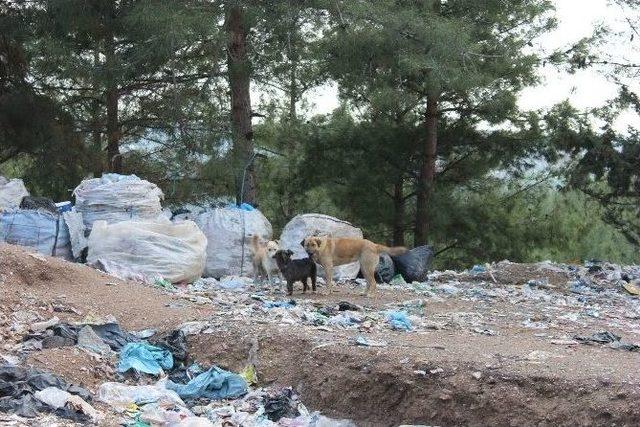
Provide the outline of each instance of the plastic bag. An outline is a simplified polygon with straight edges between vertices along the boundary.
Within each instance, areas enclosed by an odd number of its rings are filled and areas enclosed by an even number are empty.
[[[17,209],[0,212],[0,239],[6,243],[30,247],[34,248],[37,252],[45,255],[59,257],[69,260],[73,259],[71,248],[69,231],[65,221],[61,215],[41,210],[24,210]]]
[[[155,403],[184,407],[185,405],[177,393],[164,387],[160,384],[152,385],[132,386],[120,383],[112,382],[108,382],[100,385],[97,394],[97,399],[119,410],[123,411],[126,407],[132,403],[138,404]]]
[[[303,214],[295,217],[285,226],[281,234],[280,243],[281,249],[288,249],[294,252],[292,259],[300,259],[308,257],[301,243],[303,239],[311,235],[328,235],[332,237],[363,238],[362,231],[349,223],[327,215],[317,214]],[[360,269],[359,262],[334,267],[334,279],[352,279],[356,278]],[[318,273],[324,277],[324,270],[319,268]]]
[[[120,359],[118,365],[118,372],[123,373],[131,369],[149,374],[156,375],[160,374],[164,370],[170,370],[173,366],[173,358],[171,353],[167,350],[144,343],[128,343],[121,351],[119,355]]]
[[[113,223],[135,219],[140,220],[156,219],[162,214],[161,201],[165,196],[157,185],[141,179],[134,175],[105,174],[100,178],[83,180],[75,189],[73,193],[76,199],[76,209],[82,213],[84,222],[87,230],[91,230],[92,226],[96,221],[103,220],[109,223]]]
[[[29,193],[21,179],[14,179],[8,180],[4,177],[0,176],[0,210],[11,209],[18,208],[24,196],[29,196]]]
[[[153,222],[128,221],[111,224],[101,221],[96,222],[89,237],[87,262],[92,265],[100,266],[107,272],[127,280],[141,276],[150,279],[164,278],[174,283],[186,281],[190,282],[199,278],[202,274],[205,264],[207,239],[193,221],[186,221],[175,224],[166,220]]]
[[[232,206],[221,208],[215,208],[204,211],[196,217],[195,222],[207,238],[207,258],[204,276],[218,278],[233,275],[248,275],[253,271],[248,236],[259,235],[264,241],[272,238],[272,226],[265,216],[257,209],[249,210]]]
[[[218,399],[226,399],[239,397],[247,393],[248,387],[247,383],[243,377],[237,374],[229,372],[214,366],[207,371],[198,375],[186,384],[179,384],[169,381],[165,384],[168,389],[173,390],[183,399],[195,399],[199,398]]]
[[[429,246],[420,246],[411,250],[400,256],[392,257],[398,274],[401,274],[405,280],[410,283],[416,281],[421,282],[427,279],[430,267],[434,257],[433,247]]]

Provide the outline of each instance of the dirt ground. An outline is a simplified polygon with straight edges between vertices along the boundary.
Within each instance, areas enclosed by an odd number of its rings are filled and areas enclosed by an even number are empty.
[[[362,306],[361,312],[373,317],[371,328],[364,323],[354,328],[330,327],[303,322],[294,322],[257,306],[254,293],[204,293],[213,301],[202,305],[191,301],[184,292],[170,293],[152,287],[120,281],[87,267],[28,253],[20,248],[0,245],[0,307],[5,327],[14,312],[31,310],[44,320],[54,315],[74,322],[89,314],[96,316],[113,315],[128,331],[154,327],[165,332],[186,321],[199,320],[209,325],[204,331],[188,337],[191,358],[202,365],[215,364],[237,372],[245,366],[251,348],[258,342],[257,367],[260,385],[278,384],[295,387],[308,407],[333,417],[350,419],[363,426],[394,426],[403,424],[548,426],[555,425],[640,425],[640,353],[578,343],[572,337],[607,330],[636,343],[640,341],[638,301],[627,295],[613,294],[600,304],[596,297],[578,306],[562,304],[577,301],[566,288],[568,273],[535,265],[505,264],[491,272],[465,277],[441,275],[437,280],[444,284],[451,278],[464,283],[465,292],[428,296],[403,288],[382,287],[376,300],[360,296],[361,287],[343,283],[333,294],[294,294],[299,306],[316,308],[336,306],[341,300]],[[30,352],[25,363],[49,370],[94,391],[100,383],[113,379],[113,361],[99,360],[72,347]],[[403,306],[416,307],[412,315],[421,322],[413,331],[399,331],[377,324],[376,313]],[[519,289],[530,280],[545,280],[544,299],[526,299]],[[358,335],[387,345],[383,347],[365,347],[354,344]],[[262,294],[276,300],[286,300],[281,290],[270,289]],[[5,343],[12,339],[2,327]],[[566,317],[573,310],[581,316]]]

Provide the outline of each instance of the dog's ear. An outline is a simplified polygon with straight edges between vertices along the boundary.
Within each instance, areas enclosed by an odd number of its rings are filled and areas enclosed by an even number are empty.
[[[300,242],[300,245],[304,247],[305,245],[306,238],[302,238],[304,239]]]
[[[286,253],[290,256],[291,256],[295,253],[291,250],[287,250]]]

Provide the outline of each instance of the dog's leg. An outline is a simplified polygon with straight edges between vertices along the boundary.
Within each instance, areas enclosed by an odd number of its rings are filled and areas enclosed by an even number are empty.
[[[325,270],[327,281],[327,294],[331,294],[333,290],[333,266],[332,261],[325,266]]]
[[[369,297],[375,296],[377,285],[375,278],[375,270],[377,266],[378,262],[377,255],[374,254],[375,258],[371,257],[367,257],[367,259],[362,259],[361,263],[363,275],[367,283],[365,294]]]
[[[294,282],[291,280],[287,280],[287,293],[290,297],[292,295],[293,291],[293,286]]]
[[[306,277],[301,280],[301,281],[303,285],[303,294],[305,294],[307,292],[308,288],[308,278]]]
[[[316,276],[315,274],[310,277],[312,285],[312,290],[315,294],[316,290]]]

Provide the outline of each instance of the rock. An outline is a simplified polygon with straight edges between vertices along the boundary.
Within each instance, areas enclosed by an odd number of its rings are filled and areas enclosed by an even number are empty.
[[[33,323],[30,326],[30,330],[33,332],[40,332],[45,330],[50,327],[57,325],[60,321],[60,319],[56,316],[54,316],[54,317],[46,321]]]

